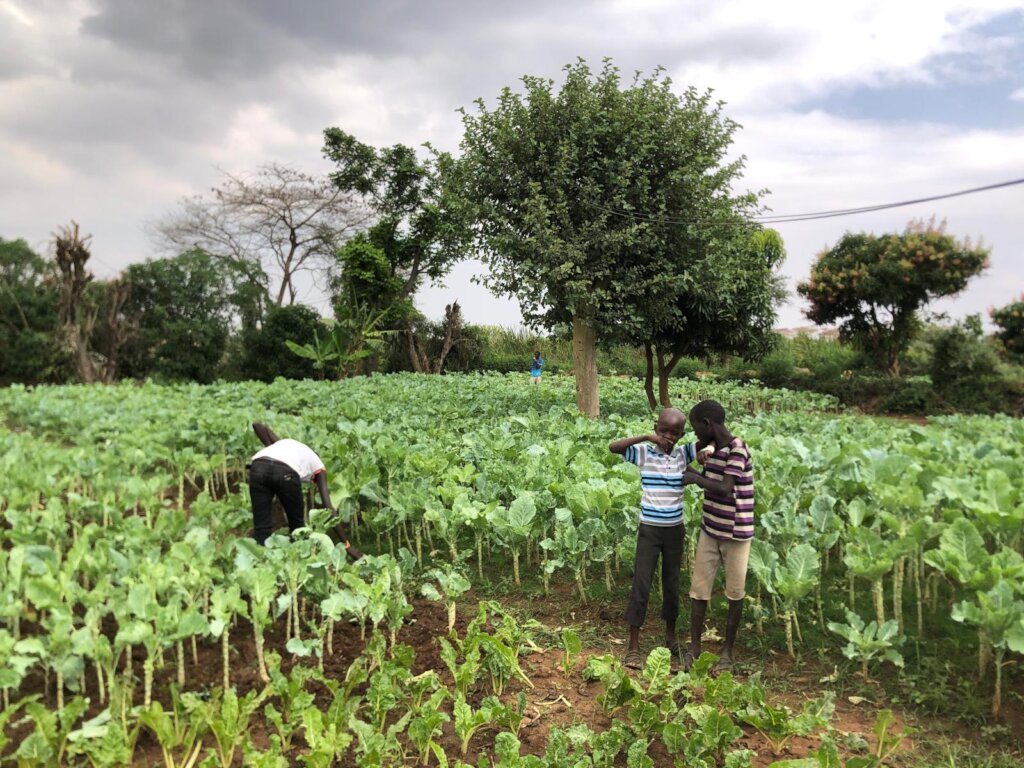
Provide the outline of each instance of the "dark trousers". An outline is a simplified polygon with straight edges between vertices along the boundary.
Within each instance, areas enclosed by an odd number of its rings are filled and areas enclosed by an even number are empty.
[[[684,528],[682,524],[669,527],[653,526],[641,523],[638,530],[632,587],[625,615],[626,622],[632,626],[642,626],[645,620],[653,577],[660,556],[662,560],[662,618],[674,625],[679,614],[679,583],[684,541]]]
[[[257,459],[249,466],[249,487],[252,506],[254,529],[254,538],[262,546],[273,531],[272,504],[275,495],[279,499],[287,516],[289,532],[304,526],[304,503],[301,482],[295,470],[283,463],[266,459]]]

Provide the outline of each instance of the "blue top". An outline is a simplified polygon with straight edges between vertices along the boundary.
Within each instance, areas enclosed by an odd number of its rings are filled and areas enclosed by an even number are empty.
[[[541,375],[541,369],[544,363],[543,358],[534,358],[531,363],[531,376],[538,377]]]
[[[669,527],[683,524],[683,497],[684,489],[683,474],[687,466],[696,460],[695,443],[676,444],[670,454],[665,454],[652,444],[640,444],[629,447],[622,456],[625,461],[636,465],[640,469],[642,493],[639,522],[650,525]]]

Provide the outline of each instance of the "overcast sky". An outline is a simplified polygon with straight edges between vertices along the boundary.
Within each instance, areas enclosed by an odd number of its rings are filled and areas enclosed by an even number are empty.
[[[457,153],[461,124],[455,110],[481,97],[489,100],[526,73],[561,79],[560,67],[582,55],[595,65],[608,56],[626,73],[663,66],[678,86],[712,87],[742,127],[735,150],[747,156],[746,188],[771,190],[769,205],[779,214],[847,208],[915,198],[1024,177],[1024,0],[925,0],[665,2],[638,0],[540,2],[292,0],[0,0],[0,238],[23,238],[43,253],[55,228],[74,217],[93,238],[94,269],[101,278],[155,254],[145,226],[172,211],[183,196],[204,192],[218,181],[218,168],[243,173],[272,160],[317,173],[331,170],[321,155],[323,128],[337,126],[373,145],[430,143]],[[950,232],[981,240],[992,249],[991,268],[958,297],[935,308],[959,317],[1006,303],[1024,293],[1024,185],[992,192],[862,216],[782,225],[790,285],[807,276],[813,257],[848,230],[895,231],[917,216],[946,218]],[[493,297],[470,280],[482,267],[471,261],[456,268],[445,284],[424,289],[417,303],[431,317],[441,315],[444,304],[458,297],[470,321],[517,325],[521,320],[516,302]],[[807,325],[795,300],[780,311],[780,327]]]

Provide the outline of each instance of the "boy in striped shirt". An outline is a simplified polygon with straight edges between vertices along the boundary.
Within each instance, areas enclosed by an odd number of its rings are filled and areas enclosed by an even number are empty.
[[[639,669],[643,663],[639,643],[639,631],[645,619],[653,576],[660,556],[662,560],[662,617],[665,621],[665,646],[670,649],[674,658],[679,658],[679,645],[676,635],[676,622],[679,610],[679,574],[684,543],[683,508],[684,469],[697,458],[698,450],[705,444],[676,446],[685,429],[686,417],[679,409],[667,408],[660,413],[654,434],[621,439],[611,443],[608,449],[640,468],[642,495],[633,581],[625,618],[630,627],[630,639],[624,662],[628,668]]]
[[[704,491],[703,515],[691,580],[691,644],[682,662],[687,669],[701,653],[701,641],[708,603],[719,566],[724,566],[728,609],[725,641],[716,670],[720,672],[733,667],[733,650],[742,612],[747,567],[754,526],[754,488],[753,465],[750,452],[743,440],[731,434],[725,425],[725,412],[720,404],[710,399],[698,403],[689,413],[689,421],[699,441],[713,443],[717,448],[699,472],[688,467],[683,481],[699,485]]]

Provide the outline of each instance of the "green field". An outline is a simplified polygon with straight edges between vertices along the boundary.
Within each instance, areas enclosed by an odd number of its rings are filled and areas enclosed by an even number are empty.
[[[634,379],[602,378],[602,418],[591,422],[575,413],[572,379],[554,376],[531,388],[523,375],[388,375],[334,382],[11,388],[1,391],[0,684],[3,697],[0,761],[14,765],[317,766],[343,765],[602,766],[1019,766],[1024,715],[1024,422],[1010,418],[942,417],[925,424],[843,414],[829,397],[739,385],[673,381],[673,400],[684,408],[707,396],[723,402],[731,429],[752,447],[757,483],[757,526],[736,675],[709,676],[712,654],[684,674],[659,644],[658,591],[642,638],[647,667],[633,674],[620,665],[628,630],[621,619],[630,583],[639,493],[637,471],[606,450],[609,440],[652,430],[642,387]],[[353,564],[327,534],[332,513],[311,509],[309,529],[254,546],[243,465],[260,446],[248,425],[256,419],[317,449],[328,467],[332,499],[365,558]],[[724,625],[724,596],[711,601],[705,646],[716,651]],[[689,490],[686,528],[692,554],[699,517],[699,494]]]

